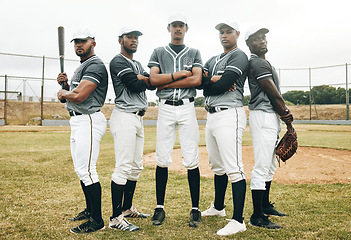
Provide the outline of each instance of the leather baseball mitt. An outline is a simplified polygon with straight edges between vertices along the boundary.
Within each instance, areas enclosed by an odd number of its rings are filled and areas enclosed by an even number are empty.
[[[280,161],[281,159],[284,163],[285,162],[295,154],[297,150],[298,146],[297,135],[295,129],[291,127],[284,135],[276,147],[276,155],[280,166]],[[291,129],[292,129],[292,131],[288,131]]]

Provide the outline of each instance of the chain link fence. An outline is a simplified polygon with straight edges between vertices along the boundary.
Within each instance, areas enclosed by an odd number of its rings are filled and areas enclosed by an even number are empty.
[[[59,58],[40,56],[26,55],[7,53],[0,53],[0,59],[2,63],[2,69],[6,69],[6,73],[0,70],[0,124],[12,124],[27,125],[34,121],[40,124],[43,120],[63,116],[57,116],[45,109],[44,105],[59,102],[56,96],[59,86],[56,81],[56,77],[59,71]],[[309,91],[315,86],[326,85],[332,86],[336,88],[344,88],[346,92],[346,102],[342,103],[346,105],[346,120],[349,120],[349,102],[348,93],[350,85],[348,78],[350,64],[344,64],[319,67],[299,68],[283,68],[277,69],[280,77],[282,93],[294,90]],[[80,64],[79,60],[65,59],[65,72],[72,73]],[[109,84],[106,103],[113,104],[114,98],[114,94],[111,80],[109,80]],[[310,116],[313,110],[313,97],[310,93],[309,97],[310,109]],[[147,92],[148,99],[157,99],[154,92]],[[245,86],[245,93],[249,92],[247,83]],[[108,63],[105,63],[108,70],[109,68]],[[299,104],[298,102],[293,104]]]

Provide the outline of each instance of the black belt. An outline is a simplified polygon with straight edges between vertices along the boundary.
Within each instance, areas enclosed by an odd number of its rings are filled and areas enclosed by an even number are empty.
[[[166,104],[174,106],[179,106],[184,104],[184,103],[182,99],[178,100],[166,100],[165,103]],[[189,101],[190,103],[194,101],[194,97],[190,97],[192,98],[189,98]]]
[[[146,111],[144,110],[139,110],[141,111],[133,112],[133,113],[142,117],[143,116],[144,116]]]
[[[69,111],[69,115],[72,116],[77,116],[82,115],[84,114],[74,111]],[[100,112],[100,110],[99,110],[95,112]]]
[[[205,107],[206,111],[210,113],[211,114],[217,112],[223,111],[224,110],[228,110],[229,108],[214,107]]]

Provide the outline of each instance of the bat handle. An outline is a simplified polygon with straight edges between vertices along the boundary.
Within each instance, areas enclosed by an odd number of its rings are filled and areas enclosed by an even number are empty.
[[[61,82],[61,85],[62,89],[65,89],[65,82]],[[60,100],[62,102],[60,103],[65,103],[66,101],[66,99]]]

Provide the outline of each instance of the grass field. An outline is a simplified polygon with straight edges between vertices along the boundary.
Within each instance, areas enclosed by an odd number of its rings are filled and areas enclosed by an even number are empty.
[[[0,239],[192,239],[222,239],[214,233],[226,224],[225,218],[205,217],[199,228],[193,229],[188,226],[189,213],[191,206],[186,176],[170,172],[166,197],[166,222],[158,228],[152,225],[150,219],[131,220],[131,222],[141,227],[140,231],[132,233],[107,229],[84,236],[75,236],[68,231],[77,224],[66,220],[83,209],[85,204],[78,179],[73,169],[69,147],[69,139],[70,131],[68,127],[37,127],[3,126],[0,130],[0,136],[2,143],[0,154]],[[252,212],[251,194],[248,187],[244,212],[247,231],[226,238],[230,239],[351,239],[351,184],[305,184],[295,185],[273,184],[271,198],[280,210],[287,213],[287,217],[282,218],[272,217],[274,221],[285,227],[278,231],[255,228],[247,224]],[[351,126],[295,125],[299,133],[299,146],[308,146],[351,150]],[[112,136],[108,131],[101,141],[100,158],[97,165],[103,191],[102,204],[103,217],[106,225],[111,214],[111,204],[110,183],[114,165],[114,153]],[[156,203],[155,196],[154,169],[146,167],[140,176],[133,203],[140,211],[152,214]],[[200,210],[205,210],[213,199],[213,179],[201,178]],[[145,127],[145,152],[155,151],[155,127]],[[226,198],[227,216],[230,218],[233,209],[231,197],[231,190],[229,185]],[[250,135],[247,128],[244,135],[244,145],[251,145]],[[204,126],[200,126],[201,144],[204,145]]]

